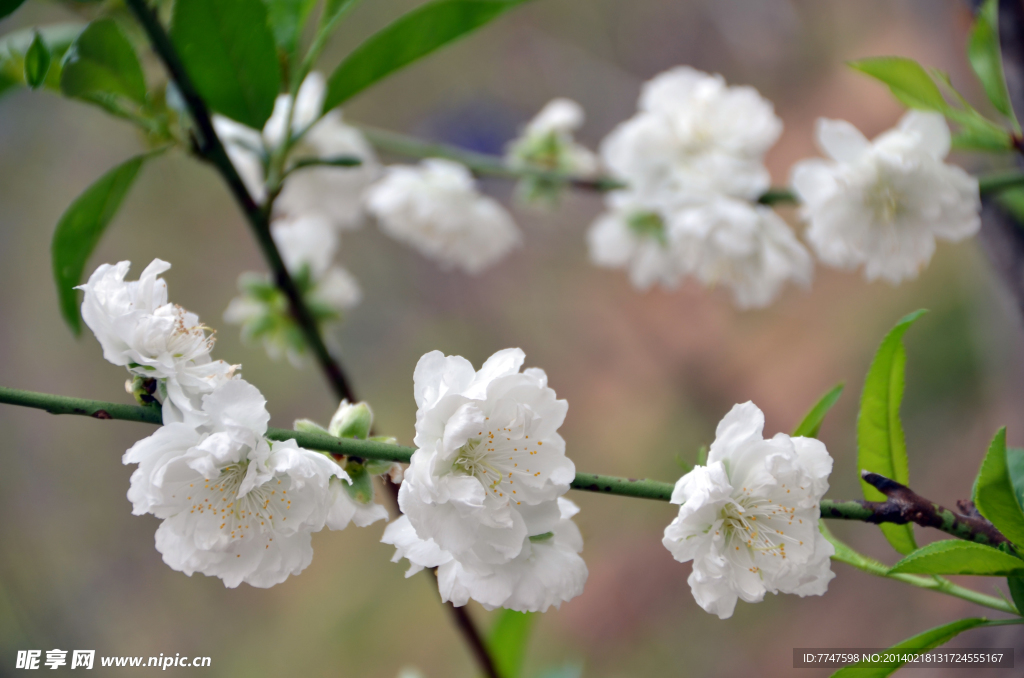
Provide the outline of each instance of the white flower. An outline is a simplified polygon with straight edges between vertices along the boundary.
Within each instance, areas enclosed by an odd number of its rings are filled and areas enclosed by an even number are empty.
[[[195,572],[220,577],[229,588],[244,582],[257,587],[269,587],[301,571],[312,561],[311,533],[323,528],[331,506],[329,488],[332,476],[344,480],[349,476],[327,456],[297,447],[295,441],[271,442],[264,437],[269,419],[264,399],[256,388],[240,379],[226,382],[202,400],[210,423],[200,430],[182,423],[165,425],[127,451],[122,461],[140,465],[132,475],[128,497],[137,516],[148,512],[163,520],[156,534],[156,546],[169,566],[190,575]]]
[[[519,232],[510,216],[498,202],[479,193],[468,169],[458,163],[442,159],[426,159],[418,166],[391,166],[381,181],[370,188],[366,195],[366,204],[384,232],[397,240],[411,245],[445,268],[458,268],[470,274],[478,273],[504,256],[520,241]]]
[[[532,168],[565,173],[580,176],[587,176],[596,172],[598,164],[597,157],[590,151],[575,141],[572,134],[583,125],[584,115],[582,107],[574,101],[563,98],[556,98],[548,103],[526,126],[521,137],[510,143],[507,153],[507,161],[512,168]]]
[[[819,119],[817,127],[818,143],[831,160],[804,160],[793,167],[792,185],[803,205],[802,214],[811,223],[806,236],[822,261],[836,267],[864,266],[867,280],[884,279],[894,284],[915,277],[935,252],[935,238],[958,241],[976,234],[980,227],[978,181],[959,168],[942,162],[950,150],[950,133],[942,116],[936,112],[909,111],[896,127],[870,142],[848,122]]]
[[[336,231],[327,220],[314,216],[305,216],[292,220],[276,219],[271,226],[271,234],[285,264],[291,273],[298,274],[304,266],[308,266],[312,280],[318,280],[325,274],[333,262],[339,246],[339,239]]]
[[[584,545],[579,530],[571,519],[580,509],[570,501],[559,497],[556,503],[558,514],[548,532],[533,538],[525,537],[519,554],[507,562],[496,564],[483,562],[468,552],[458,559],[442,549],[431,539],[421,539],[406,515],[386,527],[382,541],[397,547],[392,562],[407,558],[411,565],[405,576],[411,576],[425,567],[437,567],[439,591],[444,602],[450,601],[457,606],[465,605],[471,599],[478,600],[487,610],[502,607],[523,612],[544,612],[552,605],[556,606],[581,594],[588,575],[587,568],[579,553]]]
[[[739,308],[763,307],[772,302],[788,280],[807,287],[811,280],[813,264],[809,254],[784,221],[770,208],[720,196],[699,206],[678,210],[672,215],[668,231],[673,248],[682,253],[682,268],[693,275],[705,286],[721,285],[730,289]]]
[[[387,520],[389,511],[383,506],[374,502],[364,503],[356,501],[345,487],[350,481],[335,477],[330,482],[330,507],[326,520],[326,525],[330,530],[343,530],[350,522],[359,527],[365,527],[379,520]]]
[[[159,391],[163,406],[163,422],[168,423],[184,421],[194,425],[202,422],[201,398],[233,375],[236,367],[221,361],[211,361],[210,354],[214,341],[196,315],[168,302],[167,284],[159,275],[170,269],[170,264],[156,258],[143,272],[138,281],[124,281],[131,265],[128,261],[102,265],[95,270],[87,283],[77,288],[83,290],[82,316],[102,346],[105,359],[114,364],[127,367],[132,374],[159,380]]]
[[[639,103],[639,113],[621,124],[602,142],[601,155],[608,168],[637,191],[672,196],[677,199],[699,198],[708,193],[723,193],[732,197],[756,199],[770,186],[770,177],[763,163],[763,156],[780,135],[782,126],[771,104],[750,87],[728,87],[720,75],[711,75],[686,67],[678,67],[659,75],[645,84]]]
[[[834,549],[818,530],[820,499],[827,490],[832,460],[823,444],[817,440],[780,434],[769,440],[763,439],[764,414],[751,402],[735,406],[720,422],[705,466],[699,466],[676,482],[671,501],[681,505],[678,516],[665,530],[663,544],[679,562],[693,561],[693,569],[688,581],[698,605],[724,619],[732,616],[738,597],[748,602],[760,602],[766,592],[794,593],[801,596],[823,594],[834,575],[829,568]]]
[[[314,72],[306,77],[298,92],[292,117],[291,135],[301,137],[290,150],[288,162],[302,159],[352,156],[361,159],[362,163],[359,167],[313,167],[300,169],[285,180],[283,190],[274,202],[275,218],[283,217],[293,219],[312,216],[327,220],[339,229],[353,229],[363,224],[365,215],[360,197],[365,188],[376,179],[380,172],[380,166],[373,149],[357,129],[345,124],[339,111],[331,111],[321,117],[325,93],[325,82],[322,75]],[[262,133],[220,116],[214,116],[214,126],[225,145],[228,154],[253,197],[259,204],[266,200],[265,169],[275,149],[285,141],[285,126],[291,102],[290,95],[280,95]]]
[[[632,283],[637,289],[645,290],[657,283],[668,289],[677,288],[681,276],[686,272],[682,265],[682,255],[669,237],[666,214],[658,202],[643,199],[636,191],[613,191],[606,198],[607,211],[597,218],[588,232],[587,237],[590,259],[596,265],[609,268],[627,268]]]
[[[418,405],[414,453],[399,492],[399,505],[422,540],[432,539],[443,549],[461,557],[468,551],[483,562],[502,563],[520,554],[525,538],[548,532],[553,500],[567,491],[576,469],[565,455],[565,442],[557,432],[566,415],[567,402],[556,398],[542,369],[531,368],[519,373],[525,357],[521,349],[508,349],[495,353],[478,372],[462,356],[445,357],[439,350],[426,354],[419,361],[414,372],[415,398]]]

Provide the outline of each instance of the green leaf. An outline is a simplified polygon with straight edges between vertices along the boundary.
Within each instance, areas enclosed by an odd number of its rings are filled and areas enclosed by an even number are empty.
[[[913,60],[901,57],[875,57],[849,62],[851,67],[879,80],[888,86],[895,97],[910,108],[946,112],[949,107],[932,78],[922,66]]]
[[[345,470],[351,479],[351,484],[343,482],[343,485],[352,499],[361,504],[367,504],[373,501],[374,493],[372,482],[372,476],[367,471],[365,467],[361,462],[350,461],[345,465]]]
[[[280,69],[273,35],[267,22],[267,9],[261,0],[177,0],[174,6],[171,38],[199,93],[213,110],[252,128],[260,130],[271,114],[280,88]]]
[[[904,557],[891,568],[890,573],[905,573],[951,575],[985,575],[989,576],[1024,575],[1024,560],[985,545],[955,539],[939,541],[929,544]]]
[[[328,431],[325,428],[313,421],[308,419],[299,419],[294,422],[294,429],[301,432],[308,433],[314,433],[326,435],[330,435]]]
[[[518,678],[520,677],[532,626],[536,615],[532,613],[523,613],[512,610],[504,609],[500,614],[487,639],[487,646],[491,653],[498,674],[504,678]]]
[[[1009,133],[1003,131],[995,132],[987,129],[965,128],[952,136],[952,146],[953,150],[968,151],[997,152],[1005,152],[1010,150],[1012,146],[1012,139]]]
[[[0,19],[7,17],[20,7],[26,0],[0,0]]]
[[[825,416],[836,403],[840,397],[844,387],[844,383],[840,383],[827,392],[807,414],[793,432],[792,437],[803,437],[816,438],[819,432]]]
[[[979,10],[970,34],[967,50],[967,55],[972,68],[980,81],[990,101],[997,110],[1004,115],[1012,118],[1012,110],[1004,77],[998,31],[998,0],[986,0]]]
[[[70,47],[64,57],[60,84],[62,92],[68,96],[92,101],[103,100],[109,97],[124,97],[139,104],[146,103],[146,85],[144,76],[133,47],[117,23],[111,19],[101,19],[89,24]]]
[[[278,47],[288,54],[295,52],[299,37],[312,10],[315,6],[317,0],[263,0],[267,9],[269,23]]]
[[[43,85],[51,63],[51,54],[38,30],[25,56],[24,72],[25,80],[29,87],[34,90],[39,88]]]
[[[1003,427],[996,434],[982,463],[974,487],[973,500],[979,512],[1015,544],[1024,545],[1024,517],[1009,473],[1006,444],[1006,431]]]
[[[1024,449],[1018,448],[1007,447],[1006,453],[1007,469],[1018,505],[1024,508]]]
[[[117,211],[143,164],[153,154],[144,154],[133,158],[109,171],[77,198],[65,212],[57,225],[51,245],[52,264],[62,314],[75,335],[81,332],[78,296],[74,288],[82,282],[82,275],[87,261],[103,233]]]
[[[1007,210],[1014,219],[1020,224],[1024,224],[1024,188],[1014,188],[1001,191],[995,196],[995,200],[1003,209]]]
[[[43,86],[52,89],[59,89],[61,68],[60,61],[67,50],[84,28],[84,24],[70,23],[31,28],[12,32],[0,38],[0,95],[16,87],[26,85],[25,74],[25,59],[37,32],[41,35],[51,54],[51,64]]]
[[[925,310],[919,310],[902,318],[882,341],[868,372],[862,394],[857,426],[858,448],[858,467],[884,476],[905,485],[910,481],[904,436],[899,414],[904,388],[905,350],[901,339],[913,322],[924,314]],[[884,535],[898,552],[908,554],[917,548],[911,525],[897,525],[889,523],[880,525]],[[865,498],[872,501],[885,501],[885,494],[861,480]]]
[[[973,628],[993,624],[989,620],[982,618],[968,618],[934,628],[917,635],[889,648],[893,652],[903,650],[928,650],[944,644],[962,632]],[[893,673],[906,663],[905,661],[895,661],[884,664],[868,664],[860,663],[845,667],[832,674],[832,678],[885,678]]]
[[[1019,613],[1024,613],[1024,577],[1019,576],[1007,577],[1007,583],[1013,602]]]
[[[433,0],[403,16],[371,37],[354,50],[329,77],[324,111],[334,108],[390,74],[480,27],[527,0]]]

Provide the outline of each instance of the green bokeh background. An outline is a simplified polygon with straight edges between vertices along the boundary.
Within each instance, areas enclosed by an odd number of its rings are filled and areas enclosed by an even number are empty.
[[[791,429],[817,397],[840,380],[849,386],[821,433],[835,461],[831,498],[858,497],[854,416],[861,383],[878,340],[898,317],[921,306],[933,310],[908,333],[908,384],[904,411],[913,487],[947,506],[969,495],[972,477],[997,426],[1008,424],[1010,444],[1024,444],[1018,425],[1024,373],[1021,324],[976,242],[942,246],[922,277],[897,288],[818,267],[812,291],[789,290],[767,311],[736,312],[725,293],[688,284],[678,292],[636,293],[621,273],[594,269],[587,260],[583,233],[602,206],[597,195],[569,195],[555,214],[515,209],[526,245],[479,279],[444,271],[370,227],[344,237],[341,257],[364,288],[365,300],[331,337],[361,397],[373,403],[379,431],[411,444],[413,433],[412,369],[420,355],[435,348],[479,363],[497,349],[519,345],[571,407],[562,432],[579,470],[673,480],[734,403],[752,400],[766,412],[768,435]],[[407,580],[380,538],[383,524],[315,535],[315,560],[305,572],[270,590],[224,588],[220,580],[170,571],[153,547],[154,517],[133,517],[125,494],[132,469],[119,463],[125,449],[152,430],[140,424],[94,421],[1,407],[0,417],[0,675],[12,674],[17,649],[96,649],[98,655],[209,655],[212,668],[168,672],[222,676],[395,676],[403,667],[416,666],[426,677],[474,676],[474,667],[424,574]],[[894,124],[901,112],[884,88],[845,69],[848,58],[901,54],[949,71],[955,84],[977,102],[983,98],[962,58],[970,16],[959,2],[803,0],[538,0],[358,97],[344,112],[353,120],[495,152],[550,98],[566,95],[583,103],[589,118],[580,138],[591,146],[633,111],[641,82],[670,67],[685,63],[756,87],[774,103],[787,129],[768,159],[776,184],[785,183],[792,162],[815,154],[812,121],[819,116],[847,118],[871,136]],[[690,567],[674,562],[659,540],[673,508],[656,502],[575,493],[590,575],[585,594],[538,620],[525,670],[532,677],[553,666],[581,661],[586,676],[790,676],[793,647],[884,647],[926,628],[985,610],[835,565],[837,576],[824,598],[769,597],[760,605],[739,604],[733,619],[721,622],[695,605],[686,583]],[[132,129],[89,106],[24,90],[0,99],[0,385],[125,402],[124,371],[105,363],[92,336],[74,340],[60,319],[49,264],[49,238],[62,211],[95,177],[142,148]],[[273,362],[219,320],[241,272],[264,268],[240,214],[214,171],[177,152],[148,165],[88,266],[130,259],[136,274],[155,256],[168,260],[171,297],[219,329],[215,356],[238,364],[267,397],[276,427],[303,416],[326,422],[336,405],[317,370]],[[322,61],[327,69],[364,37],[416,4],[407,0],[376,0],[357,7]],[[832,525],[850,544],[889,563],[896,559],[875,527]],[[31,2],[0,25],[0,32],[73,17],[61,6]],[[1024,648],[1017,626],[969,632],[959,645]],[[507,201],[510,185],[487,181],[486,190]],[[495,618],[474,604],[470,612],[484,625]],[[990,594],[995,580],[966,582]],[[933,675],[971,675],[946,668]]]

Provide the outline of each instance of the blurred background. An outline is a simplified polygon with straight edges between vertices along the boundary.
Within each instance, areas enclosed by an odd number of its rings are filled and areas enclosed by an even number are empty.
[[[674,481],[734,403],[752,400],[767,413],[766,434],[790,430],[824,391],[843,380],[848,388],[821,432],[835,462],[830,498],[858,498],[854,417],[862,381],[879,339],[900,316],[923,306],[932,311],[909,332],[905,424],[914,489],[947,505],[969,496],[973,477],[996,427],[1008,424],[1010,444],[1024,445],[1017,409],[1024,393],[1024,344],[1020,320],[976,242],[942,245],[923,276],[898,288],[818,267],[812,291],[789,290],[767,311],[736,312],[726,294],[689,285],[677,292],[636,293],[622,273],[596,269],[587,260],[583,233],[602,206],[599,196],[575,194],[552,214],[515,208],[526,245],[479,279],[445,272],[371,227],[344,237],[341,260],[360,280],[366,298],[332,337],[356,388],[377,413],[377,429],[410,445],[413,434],[412,370],[420,355],[435,348],[479,363],[497,349],[519,345],[571,407],[562,432],[579,470]],[[405,564],[390,564],[393,548],[379,543],[383,524],[315,535],[313,564],[274,589],[225,589],[220,580],[169,570],[153,547],[154,517],[133,517],[125,494],[132,469],[119,463],[124,449],[153,430],[140,424],[61,417],[4,406],[0,416],[0,674],[12,673],[16,649],[96,649],[98,655],[209,655],[213,664],[203,675],[393,677],[409,666],[430,678],[476,675],[427,575],[404,579]],[[589,114],[581,139],[591,147],[632,112],[643,80],[680,63],[723,74],[731,84],[752,84],[775,104],[786,131],[767,159],[776,184],[784,184],[792,162],[815,154],[812,123],[819,115],[850,120],[871,137],[894,124],[902,112],[883,87],[846,69],[845,60],[872,55],[901,54],[950,72],[955,85],[976,103],[984,100],[963,58],[970,14],[954,0],[689,0],[537,0],[358,97],[344,112],[352,120],[496,153],[541,106],[556,95],[575,98]],[[675,510],[662,503],[574,492],[590,575],[585,594],[538,619],[525,675],[578,663],[587,677],[791,675],[793,647],[884,647],[933,626],[987,610],[834,564],[836,577],[825,597],[770,596],[760,605],[739,604],[733,619],[723,622],[699,609],[685,584],[691,566],[676,563],[659,541]],[[85,105],[21,90],[0,100],[0,385],[125,402],[125,372],[105,362],[91,334],[75,340],[60,319],[50,270],[49,239],[61,213],[98,175],[143,148],[132,129]],[[214,172],[178,152],[148,165],[88,266],[131,259],[136,274],[155,256],[171,261],[170,297],[219,329],[215,357],[244,365],[244,376],[266,394],[274,426],[288,427],[299,416],[327,422],[336,405],[317,370],[271,362],[259,346],[246,347],[221,319],[240,272],[264,267],[239,211]],[[411,0],[378,0],[357,6],[321,62],[326,71],[364,37],[417,4]],[[890,563],[896,559],[877,528],[833,523],[829,527],[856,548]],[[1017,626],[968,632],[955,645],[1013,647],[1024,664],[1024,640]],[[31,2],[0,26],[0,32],[74,17],[59,6]],[[489,181],[486,190],[507,202],[512,186]],[[472,603],[471,614],[485,626],[495,617]],[[961,582],[992,594],[993,579]],[[984,158],[960,158],[967,168],[984,169]],[[939,534],[918,530],[922,543]],[[944,668],[934,675],[969,675]]]

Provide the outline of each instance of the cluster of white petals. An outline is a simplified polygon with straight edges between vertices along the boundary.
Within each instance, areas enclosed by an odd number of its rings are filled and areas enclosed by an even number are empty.
[[[724,619],[732,616],[738,598],[748,602],[761,602],[766,592],[822,596],[834,575],[829,568],[834,549],[818,529],[820,499],[827,490],[833,462],[824,445],[816,439],[788,436],[781,433],[768,441],[763,438],[764,414],[751,402],[736,405],[719,424],[705,466],[698,466],[677,481],[670,501],[681,505],[678,516],[665,530],[663,544],[679,562],[694,561],[688,582],[695,599],[702,608]]]
[[[168,302],[167,284],[159,275],[170,269],[170,263],[155,259],[145,268],[138,281],[125,281],[131,265],[128,261],[100,265],[85,284],[77,288],[83,290],[82,317],[101,345],[105,359],[116,365],[125,366],[132,375],[157,380],[165,423],[184,422],[192,426],[204,423],[207,417],[202,410],[202,397],[233,377],[236,367],[210,357],[214,339],[195,314]]]
[[[894,284],[915,277],[933,256],[936,238],[957,241],[976,235],[980,227],[980,204],[978,180],[957,167],[942,162],[950,150],[951,134],[941,113],[909,111],[895,127],[870,142],[848,122],[820,119],[817,125],[817,141],[829,160],[813,159],[800,162],[792,170],[792,186],[803,204],[802,215],[809,223],[807,237],[821,261],[832,266],[850,268],[863,265],[867,280],[884,279]]]
[[[775,299],[786,282],[808,285],[812,271],[811,257],[783,221],[769,209],[752,203],[770,186],[770,177],[762,158],[781,133],[782,125],[770,103],[750,87],[728,87],[721,76],[703,73],[688,67],[677,67],[645,83],[636,115],[613,130],[601,145],[602,160],[614,176],[627,184],[626,190],[614,191],[606,197],[607,211],[596,220],[587,238],[593,263],[601,266],[627,269],[634,286],[643,290],[655,284],[674,289],[687,275],[706,285],[729,288],[738,307],[763,307]]]
[[[195,572],[220,577],[229,588],[244,582],[260,587],[269,587],[304,569],[312,559],[311,534],[325,527],[342,530],[350,521],[360,526],[387,517],[382,507],[353,506],[344,486],[353,480],[331,457],[297,447],[295,441],[271,441],[265,437],[269,420],[265,399],[256,388],[234,374],[236,367],[210,358],[213,340],[196,316],[167,301],[167,284],[158,276],[171,266],[155,259],[137,281],[125,281],[131,262],[99,266],[83,289],[82,316],[101,344],[105,358],[140,377],[157,382],[156,397],[162,401],[163,426],[125,452],[124,464],[137,464],[128,494],[135,514],[150,513],[163,520],[156,534],[156,546],[168,565],[189,575]]]
[[[325,94],[325,81],[321,74],[314,72],[308,75],[299,88],[292,112],[291,136],[300,138],[291,148],[288,159],[292,161],[315,158],[328,159],[348,156],[361,159],[359,167],[312,167],[301,169],[288,177],[280,194],[274,201],[275,218],[319,217],[344,230],[360,227],[365,218],[360,199],[361,192],[379,175],[380,166],[373,149],[358,130],[344,123],[340,112],[335,110],[321,116]],[[253,197],[260,203],[266,200],[265,167],[272,154],[286,139],[285,130],[292,102],[290,95],[280,95],[262,133],[221,116],[214,116],[214,126],[223,143],[229,156]]]
[[[575,141],[574,134],[584,123],[584,111],[577,102],[564,98],[556,98],[548,103],[525,127],[520,137],[510,142],[506,154],[506,162],[510,168],[520,170],[537,170],[562,173],[583,178],[595,175],[600,165],[597,156],[584,146]],[[528,203],[544,197],[557,198],[561,185],[551,185],[542,180],[532,179],[527,175],[526,180],[521,184],[520,195]]]
[[[465,358],[433,352],[421,357],[414,374],[417,406],[416,448],[398,496],[404,516],[389,527],[383,540],[397,547],[396,559],[409,558],[413,572],[424,567],[438,567],[441,597],[462,606],[471,598],[490,608],[503,607],[524,611],[541,611],[579,595],[587,575],[579,532],[570,519],[578,509],[562,497],[575,475],[574,465],[565,455],[565,442],[557,432],[567,412],[567,402],[557,399],[542,370],[533,368],[520,372],[525,356],[519,348],[496,352],[477,372]]]
[[[480,193],[470,172],[465,166],[449,160],[431,158],[415,166],[400,165],[388,167],[384,178],[366,192],[366,205],[384,232],[399,241],[409,244],[446,269],[456,268],[473,275],[499,260],[520,242],[520,234],[510,215],[498,202]]]

